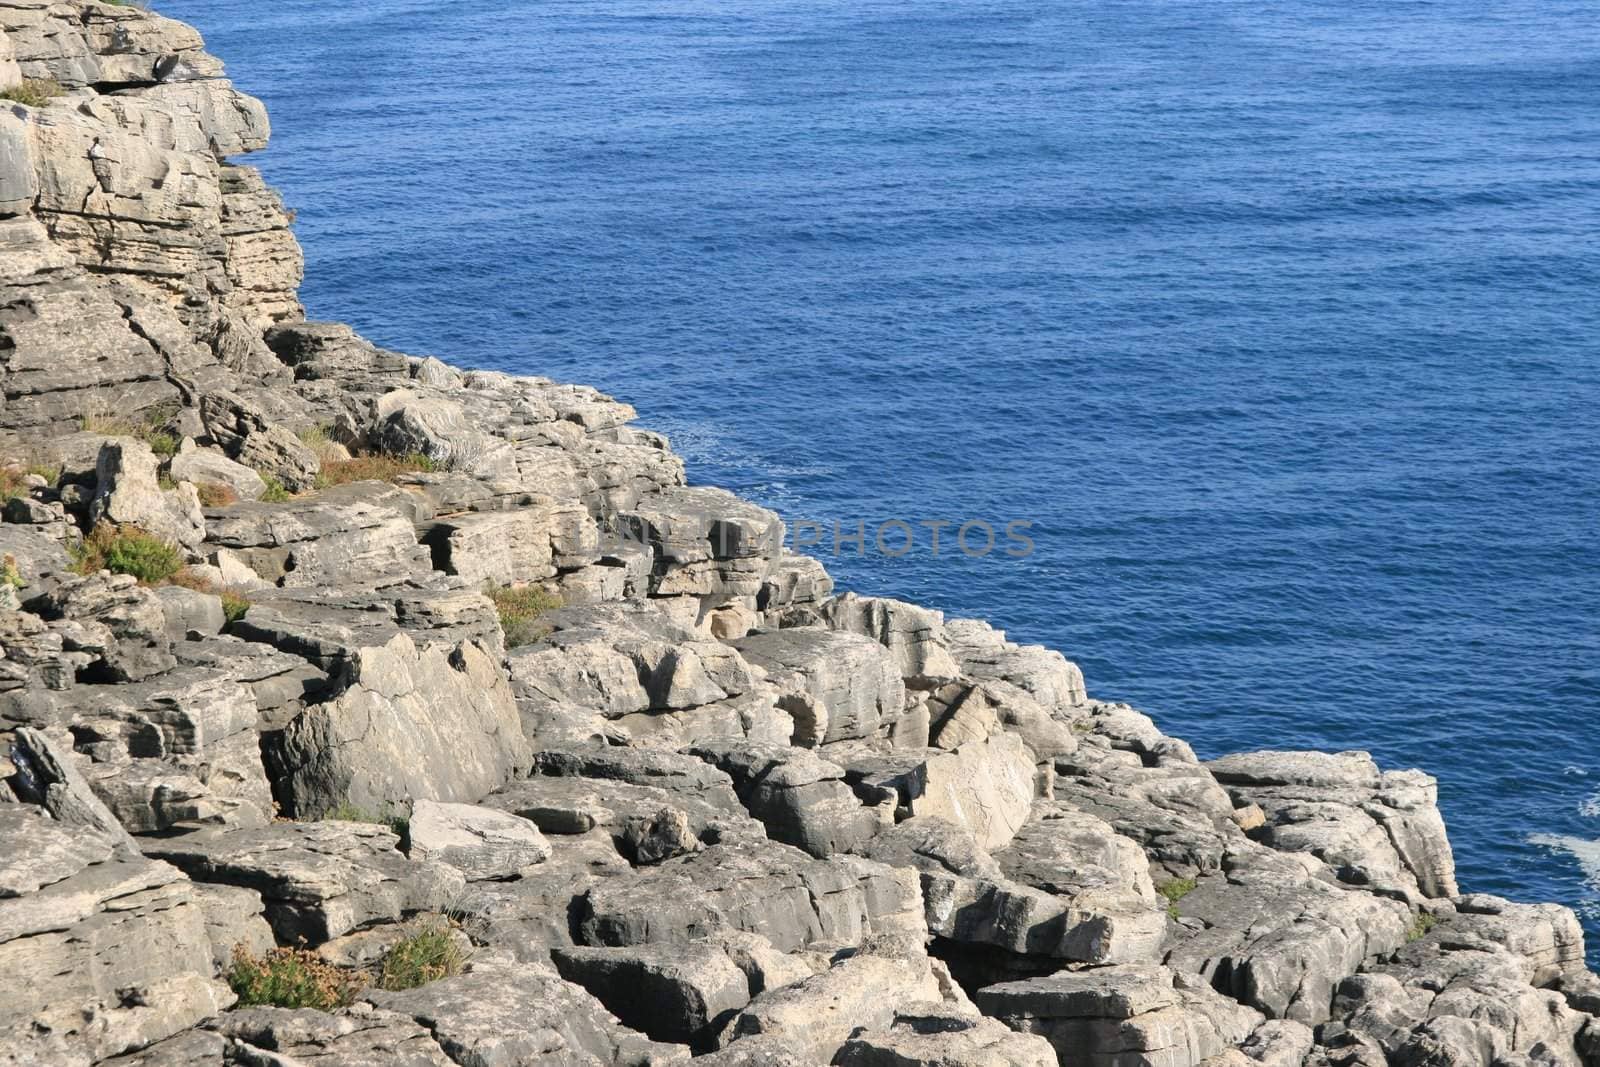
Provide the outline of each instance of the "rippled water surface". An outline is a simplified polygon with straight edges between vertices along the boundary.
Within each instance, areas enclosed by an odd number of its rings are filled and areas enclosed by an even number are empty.
[[[239,83],[269,103],[278,132],[258,163],[298,211],[312,315],[350,320],[379,344],[476,365],[592,383],[629,400],[687,456],[694,480],[725,485],[802,520],[1032,520],[1036,551],[1024,560],[927,551],[827,560],[847,585],[989,618],[1017,638],[1056,645],[1082,664],[1094,692],[1135,702],[1206,755],[1266,745],[1370,749],[1387,765],[1423,765],[1438,775],[1465,887],[1527,899],[1557,899],[1597,913],[1583,858],[1600,868],[1600,849],[1563,845],[1600,836],[1600,644],[1600,428],[1600,5],[1559,0],[1209,0],[940,0],[556,0],[530,2],[158,0],[158,9],[200,25]]]

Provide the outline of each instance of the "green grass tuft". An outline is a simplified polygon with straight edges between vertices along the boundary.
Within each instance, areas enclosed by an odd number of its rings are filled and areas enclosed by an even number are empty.
[[[1176,920],[1179,916],[1177,903],[1197,887],[1197,879],[1193,877],[1185,877],[1170,880],[1161,884],[1156,887],[1158,893],[1169,901],[1167,912],[1170,918]]]
[[[263,502],[272,503],[285,502],[292,499],[292,495],[276,476],[263,472],[257,471],[267,488],[258,499]]]
[[[547,622],[540,621],[542,616],[561,607],[562,599],[538,585],[509,588],[491,586],[485,588],[485,594],[494,604],[500,619],[508,649],[540,641],[553,630]]]
[[[40,107],[65,94],[66,90],[59,82],[52,78],[45,79],[25,79],[17,85],[0,92],[0,99],[22,104],[29,107]]]
[[[358,822],[386,826],[403,839],[406,835],[410,826],[408,816],[391,808],[375,812],[344,801],[329,811],[323,818],[327,820]]]
[[[1438,923],[1437,919],[1432,913],[1418,911],[1407,931],[1406,939],[1408,943],[1416,941],[1427,935]]]
[[[447,922],[442,917],[426,924],[416,933],[400,941],[384,956],[376,984],[381,989],[391,991],[410,989],[460,973],[465,961],[462,951]]]
[[[436,471],[436,465],[425,455],[414,453],[403,456],[395,456],[384,454],[365,454],[342,460],[324,461],[315,479],[315,488],[320,490],[364,480],[393,481],[407,473]]]
[[[235,945],[227,978],[228,983],[239,998],[239,1006],[267,1005],[288,1008],[311,1008],[327,1011],[350,1004],[364,985],[364,975],[343,971],[310,951],[296,948],[276,948],[257,958],[242,945]]]
[[[86,575],[104,570],[133,576],[145,585],[155,585],[173,578],[185,566],[182,554],[176,546],[132,525],[119,527],[101,523],[72,552],[75,572]]]

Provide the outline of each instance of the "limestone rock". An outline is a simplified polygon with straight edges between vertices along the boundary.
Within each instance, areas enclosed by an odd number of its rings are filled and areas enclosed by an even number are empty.
[[[920,895],[913,875],[851,856],[817,860],[787,845],[743,842],[713,845],[702,851],[601,881],[586,893],[577,914],[581,942],[599,947],[690,942],[720,928],[762,933],[781,951],[789,952],[819,942],[853,945],[872,932],[912,930],[920,937],[925,932]]]
[[[845,770],[806,750],[737,740],[701,742],[690,750],[731,776],[742,804],[765,825],[770,838],[797,846],[820,859],[839,852],[855,851],[892,817],[892,812],[879,813],[864,806],[844,780]]]
[[[905,704],[905,690],[895,658],[875,640],[857,634],[807,629],[793,629],[756,634],[733,643],[747,660],[767,671],[787,694],[780,704],[795,717],[794,743],[811,747],[823,743],[868,737],[899,716]]]
[[[446,1063],[499,1065],[556,1063],[608,1067],[640,1067],[688,1060],[687,1048],[655,1043],[622,1025],[601,1003],[580,987],[562,979],[548,964],[519,962],[489,953],[472,961],[465,973],[402,992],[367,992],[366,999],[384,1011],[404,1015],[424,1025],[448,1056]]]
[[[1193,1067],[1246,1038],[1261,1018],[1196,982],[1190,982],[1162,967],[1120,966],[1074,972],[1063,971],[1051,976],[994,985],[979,991],[974,999],[985,1013],[997,1016],[1015,1029],[1044,1036],[1065,1062],[1146,1067]]]
[[[1409,898],[1453,896],[1457,892],[1453,856],[1437,804],[1437,786],[1433,778],[1416,771],[1381,772],[1367,753],[1269,752],[1235,754],[1207,764],[1238,805],[1255,804],[1263,810],[1265,826],[1253,836],[1278,849],[1309,852],[1328,863],[1343,880]]]
[[[7,992],[0,1009],[0,1054],[29,1062],[63,1062],[63,1052],[98,1060],[171,1036],[232,1003],[232,994],[211,979],[212,963],[204,913],[189,882],[170,866],[118,850],[115,841],[80,825],[70,830],[31,805],[0,805],[0,885],[25,889],[25,895],[0,898],[0,969],[7,977]]]
[[[206,532],[193,487],[164,493],[158,487],[157,472],[158,460],[147,445],[130,439],[114,439],[102,448],[97,470],[97,491],[90,510],[91,520],[138,527],[158,537],[191,549],[200,543]]]
[[[375,920],[394,921],[411,912],[441,910],[460,894],[465,884],[460,872],[436,863],[409,861],[396,850],[399,838],[386,827],[354,822],[283,822],[257,828],[201,831],[146,841],[147,854],[168,860],[197,880],[251,888],[261,894],[267,918],[280,941],[292,944],[301,938],[313,946]]]
[[[473,640],[452,647],[418,643],[401,631],[379,646],[360,648],[348,664],[341,693],[307,709],[287,724],[268,753],[280,802],[298,817],[321,814],[344,801],[373,811],[418,798],[472,803],[505,782],[527,759],[528,748],[510,688],[489,650]]]
[[[229,459],[223,453],[197,447],[190,438],[184,440],[178,453],[169,462],[169,475],[174,482],[188,481],[198,486],[209,484],[223,486],[241,500],[250,501],[259,499],[266,489],[265,483],[255,470]]]
[[[446,863],[462,871],[469,880],[512,878],[523,868],[547,859],[551,850],[536,826],[528,820],[498,810],[470,805],[418,800],[412,808],[407,831],[408,853],[415,859],[431,859]]]
[[[821,616],[832,628],[872,637],[891,651],[899,664],[902,677],[908,686],[917,689],[935,689],[956,680],[961,670],[948,650],[944,637],[942,613],[904,602],[885,598],[862,598],[853,593],[846,593],[824,604]]]

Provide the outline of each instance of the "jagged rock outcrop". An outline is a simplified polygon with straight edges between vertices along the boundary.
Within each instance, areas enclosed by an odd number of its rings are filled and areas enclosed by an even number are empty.
[[[274,1064],[601,1065],[1035,1067],[1591,1067],[1600,1060],[1600,979],[1585,969],[1582,931],[1570,910],[1461,893],[1431,777],[1378,767],[1366,753],[1251,752],[1205,761],[1135,708],[1091,699],[1079,669],[1060,654],[902,600],[838,593],[821,561],[787,551],[779,515],[718,489],[686,485],[683,461],[624,404],[587,387],[452,366],[377,348],[345,324],[304,321],[290,214],[257,172],[229,159],[266,143],[265,110],[230,84],[193,29],[138,7],[99,0],[16,0],[0,8],[0,90],[25,77],[59,82],[62,96],[0,108],[0,768],[0,1060],[25,1064],[205,1065]],[[328,1009],[234,1004],[232,968],[298,945],[350,986]],[[396,953],[430,935],[448,945],[411,987],[381,976]]]

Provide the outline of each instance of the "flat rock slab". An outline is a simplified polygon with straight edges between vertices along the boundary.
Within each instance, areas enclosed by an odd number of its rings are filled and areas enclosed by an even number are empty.
[[[318,944],[375,920],[396,921],[409,912],[443,910],[466,885],[460,872],[441,864],[409,860],[396,850],[399,838],[386,827],[363,823],[333,822],[282,822],[259,828],[197,833],[149,841],[148,853],[168,860],[198,880],[243,886],[260,892],[267,916],[280,942]]]
[[[682,1043],[705,1042],[713,1028],[719,1027],[751,999],[746,975],[718,944],[675,944],[609,948],[579,947],[554,949],[551,956],[562,977],[587,989],[627,1024],[657,1039]]]
[[[606,1067],[637,1067],[688,1060],[688,1048],[656,1043],[622,1025],[599,1001],[579,986],[566,981],[547,963],[519,962],[502,956],[486,955],[471,962],[463,974],[402,992],[368,991],[364,999],[384,1011],[406,1016],[424,1025],[449,1056],[449,1063],[497,1065],[542,1064],[597,1064]]]
[[[921,898],[914,874],[851,856],[821,860],[779,843],[742,843],[714,845],[701,852],[604,880],[588,891],[579,907],[578,931],[584,944],[617,946],[693,942],[721,928],[763,934],[779,951],[788,952],[816,943],[855,945],[870,933],[911,929],[925,937]]]
[[[165,1038],[200,1021],[231,1002],[231,993],[211,979],[213,967],[206,915],[193,885],[173,866],[129,853],[114,840],[83,826],[66,827],[31,805],[0,805],[0,883],[9,893],[0,900],[0,972],[6,976],[6,994],[0,1003],[0,1059],[10,1052],[25,1062],[63,1061],[66,1051],[90,1059],[104,1058]],[[46,1034],[62,1042],[56,1058],[34,1041]],[[149,999],[129,1000],[120,991],[144,989]]]
[[[419,800],[413,806],[407,829],[408,854],[414,859],[440,861],[461,870],[469,881],[508,879],[524,868],[548,859],[551,849],[535,824],[517,815],[480,806]]]
[[[978,991],[973,999],[985,1014],[997,1017],[1014,1029],[1046,1038],[1065,1062],[1106,1067],[1192,1067],[1244,1040],[1261,1021],[1260,1015],[1211,990],[1204,982],[1154,965],[1094,969],[989,986]]]

